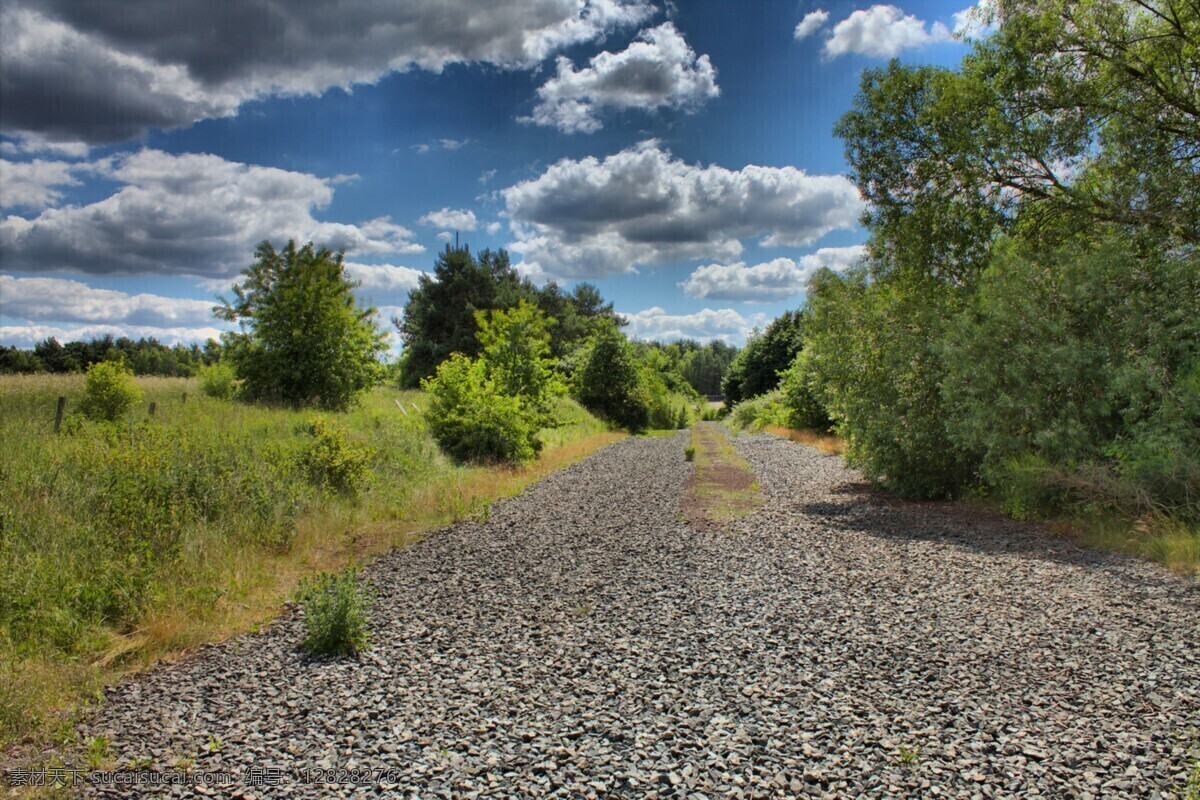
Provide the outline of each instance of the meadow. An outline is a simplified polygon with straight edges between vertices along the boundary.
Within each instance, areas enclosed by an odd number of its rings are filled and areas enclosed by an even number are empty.
[[[116,424],[89,422],[72,412],[84,392],[82,375],[0,376],[0,564],[0,744],[1,749],[42,741],[68,744],[76,714],[95,701],[99,689],[124,673],[265,623],[278,613],[303,577],[361,562],[457,519],[486,516],[489,502],[515,493],[537,478],[621,437],[572,401],[556,399],[556,426],[543,430],[541,458],[525,466],[459,466],[446,459],[425,429],[425,394],[379,386],[347,413],[319,413],[220,400],[202,395],[194,378],[139,378],[145,396],[128,418]],[[58,433],[53,430],[57,397],[67,397],[65,419]]]

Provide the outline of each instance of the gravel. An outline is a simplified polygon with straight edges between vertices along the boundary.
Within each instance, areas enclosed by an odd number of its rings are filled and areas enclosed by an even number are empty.
[[[625,439],[495,507],[486,523],[459,523],[375,562],[365,572],[378,591],[372,618],[373,649],[356,659],[310,660],[297,652],[302,623],[293,611],[259,634],[243,636],[113,688],[84,735],[107,735],[116,761],[170,772],[177,758],[194,759],[193,772],[231,772],[234,785],[157,787],[164,795],[239,797],[675,797],[1168,798],[1180,796],[1200,729],[1200,586],[1154,566],[1081,549],[1040,529],[947,504],[908,504],[873,493],[836,458],[769,436],[739,436],[734,444],[758,475],[767,503],[726,530],[693,531],[680,515],[681,492],[693,465],[683,461],[684,436]],[[88,787],[91,796],[145,796],[150,788]]]

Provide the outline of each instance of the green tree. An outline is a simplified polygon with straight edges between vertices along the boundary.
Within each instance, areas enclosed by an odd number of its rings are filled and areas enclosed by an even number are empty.
[[[477,337],[483,350],[481,357],[488,376],[504,394],[521,399],[524,404],[539,415],[548,414],[551,398],[562,390],[553,370],[554,363],[551,357],[550,332],[555,320],[549,319],[536,307],[523,300],[513,309],[476,313]]]
[[[431,433],[443,450],[458,462],[509,462],[518,463],[535,458],[541,447],[538,431],[537,416],[521,398],[504,392],[495,379],[490,377],[484,359],[471,359],[456,352],[439,366],[434,376],[423,381],[422,386],[429,395],[429,404],[425,417]]]
[[[726,405],[730,407],[741,401],[769,392],[777,387],[782,373],[789,367],[803,346],[805,322],[803,310],[785,312],[770,323],[761,334],[751,337],[746,346],[734,357],[722,382]]]
[[[613,323],[599,325],[590,342],[581,364],[574,377],[574,394],[583,406],[604,419],[635,432],[643,430],[650,424],[650,403],[641,376],[641,367],[631,345]]]
[[[374,309],[359,306],[352,292],[356,285],[345,272],[342,254],[309,243],[298,249],[293,240],[280,252],[264,240],[256,250],[257,260],[245,271],[243,281],[233,287],[235,298],[213,309],[219,318],[240,323],[241,333],[226,335],[227,354],[243,384],[241,391],[246,399],[288,403],[299,406],[312,405],[327,409],[343,409],[351,405],[359,394],[380,381],[385,369],[378,359],[385,347],[385,339],[372,320]]]

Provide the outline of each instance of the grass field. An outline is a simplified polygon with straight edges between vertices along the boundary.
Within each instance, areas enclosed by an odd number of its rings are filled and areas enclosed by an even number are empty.
[[[70,739],[74,717],[107,681],[197,645],[247,630],[275,616],[303,576],[365,560],[452,520],[486,513],[488,504],[620,437],[571,401],[559,400],[558,426],[544,431],[541,459],[524,467],[463,467],[447,462],[423,428],[423,394],[378,387],[351,413],[327,414],[248,405],[204,397],[192,379],[143,378],[144,400],[125,422],[115,425],[84,422],[70,413],[82,394],[82,376],[0,376],[0,521],[0,593],[0,749]],[[67,419],[59,433],[53,431],[56,397],[67,397]]]

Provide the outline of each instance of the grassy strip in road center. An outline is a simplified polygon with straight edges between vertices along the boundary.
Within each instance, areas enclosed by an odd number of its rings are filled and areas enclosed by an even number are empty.
[[[714,524],[720,526],[749,515],[759,508],[763,502],[760,489],[749,463],[735,452],[723,428],[712,422],[700,422],[691,431],[691,446],[695,448],[695,470],[687,485],[683,506],[683,512],[687,520],[697,527]]]

